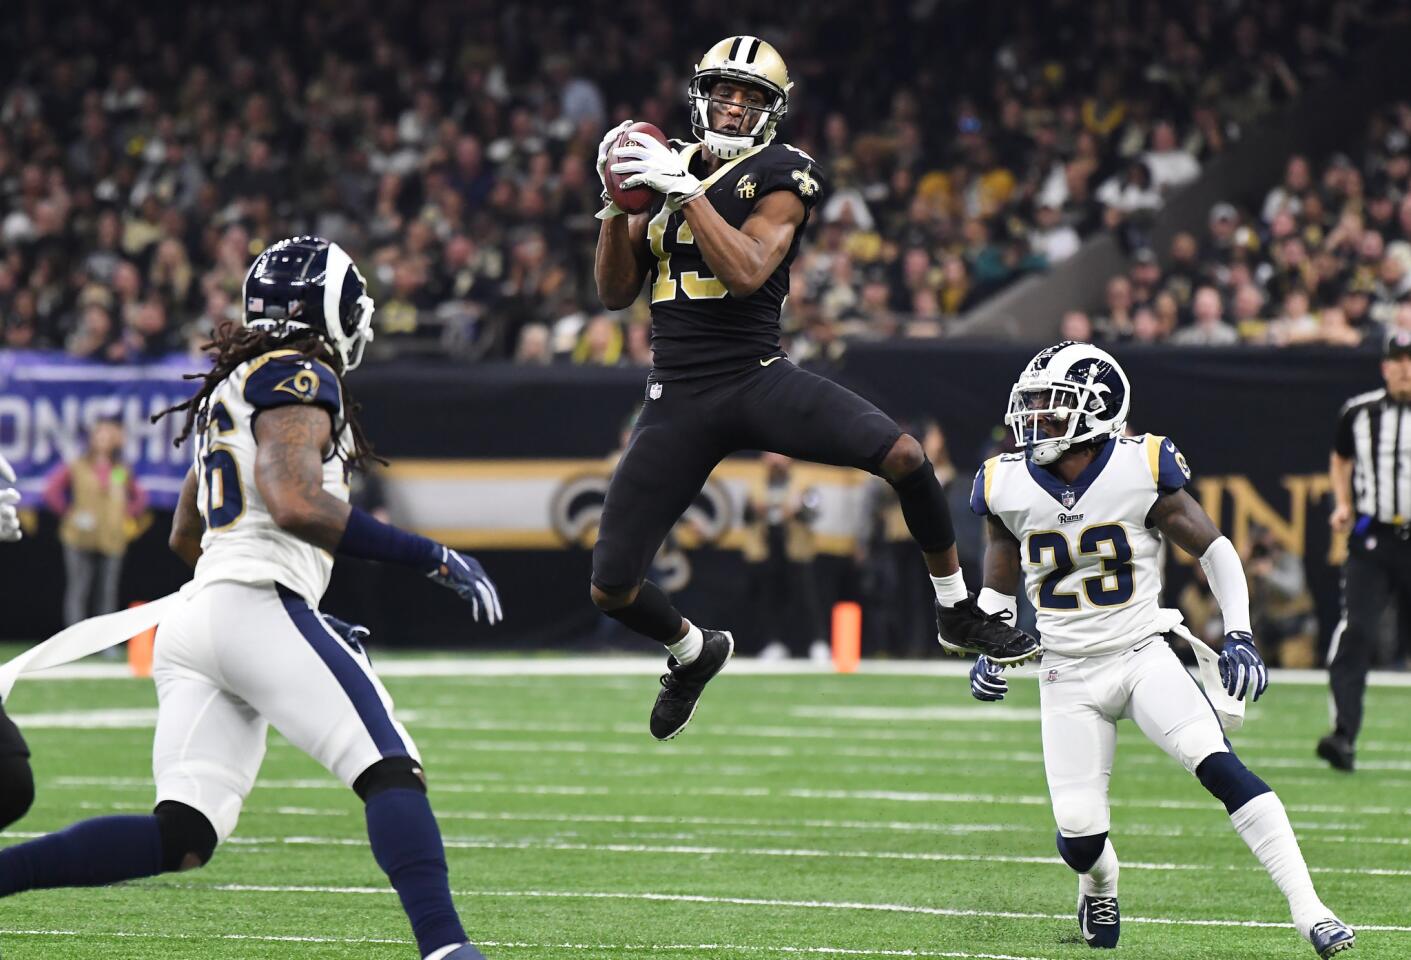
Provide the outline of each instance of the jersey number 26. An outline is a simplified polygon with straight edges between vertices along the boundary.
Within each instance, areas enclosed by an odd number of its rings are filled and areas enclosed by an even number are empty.
[[[199,442],[198,455],[205,495],[198,498],[198,507],[208,530],[219,530],[233,525],[244,512],[244,492],[236,460],[232,451],[219,443],[210,441],[208,433],[203,432]],[[232,432],[235,428],[233,420],[224,404],[217,402],[209,414],[210,423],[214,425],[216,436]]]

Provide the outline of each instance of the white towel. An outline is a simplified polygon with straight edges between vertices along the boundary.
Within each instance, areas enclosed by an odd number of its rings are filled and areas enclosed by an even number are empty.
[[[7,700],[14,684],[21,675],[72,662],[114,646],[157,625],[165,614],[188,591],[189,584],[179,591],[140,606],[84,620],[70,626],[7,662],[0,669],[0,700]]]
[[[1242,727],[1245,717],[1245,701],[1234,698],[1226,692],[1219,674],[1219,654],[1191,632],[1184,624],[1178,624],[1170,629],[1189,644],[1198,661],[1198,670],[1203,688],[1226,732],[1235,732]]]

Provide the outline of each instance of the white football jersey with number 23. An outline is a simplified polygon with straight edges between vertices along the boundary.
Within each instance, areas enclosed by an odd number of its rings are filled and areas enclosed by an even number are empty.
[[[340,382],[332,369],[320,360],[308,360],[293,350],[274,350],[237,367],[211,394],[206,409],[206,421],[196,440],[197,505],[205,525],[195,579],[199,584],[224,580],[248,583],[279,582],[316,606],[328,585],[333,563],[331,554],[280,529],[271,516],[255,484],[256,442],[253,424],[262,411],[287,405],[313,405],[329,411],[339,449],[348,450],[348,428],[343,417]],[[345,501],[349,498],[344,463],[333,451],[324,451],[323,490]]]
[[[996,517],[1018,541],[1026,591],[1037,613],[1037,626],[1045,649],[1070,658],[1115,653],[1150,636],[1159,613],[1162,584],[1159,531],[1147,526],[1147,515],[1159,495],[1182,489],[1191,479],[1187,462],[1168,438],[1152,435],[1108,439],[1093,461],[1071,485],[1063,482],[1057,475],[1028,461],[1021,452],[988,459],[976,476],[970,503],[976,514]]]

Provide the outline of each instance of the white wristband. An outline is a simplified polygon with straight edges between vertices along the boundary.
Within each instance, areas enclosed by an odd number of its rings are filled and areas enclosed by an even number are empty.
[[[1229,539],[1223,536],[1212,543],[1200,560],[1200,564],[1207,577],[1212,592],[1221,609],[1225,633],[1238,632],[1252,633],[1247,582],[1239,556]]]

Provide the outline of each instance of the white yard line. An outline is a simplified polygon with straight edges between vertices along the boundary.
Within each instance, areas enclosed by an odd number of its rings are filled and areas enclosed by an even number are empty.
[[[559,676],[583,678],[660,675],[664,659],[658,656],[561,656],[522,658],[512,657],[409,657],[374,649],[376,671],[382,676],[403,678],[500,677],[536,677]],[[862,661],[858,672],[865,676],[890,676],[906,678],[958,678],[968,676],[969,659],[910,661]],[[736,658],[728,669],[733,676],[833,676],[832,667],[796,661],[772,662]],[[126,665],[108,662],[80,662],[33,674],[33,679],[131,679],[131,674]],[[1271,684],[1326,686],[1328,679],[1325,670],[1270,670]],[[1368,685],[1386,687],[1411,687],[1411,672],[1371,671]],[[1011,675],[1020,680],[1031,679],[1030,671]]]
[[[456,890],[452,896],[467,898],[629,900],[717,905],[777,907],[783,908],[894,913],[950,917],[972,917],[986,919],[1054,920],[1073,921],[1073,915],[1009,911],[991,911],[885,903],[842,901],[812,901],[657,893],[649,892],[512,890],[508,891]],[[184,888],[239,893],[316,893],[340,895],[393,895],[396,891],[382,887],[348,887],[297,885],[221,884],[212,885],[183,884]],[[1292,922],[1217,919],[1123,916],[1130,923],[1180,926],[1292,929]],[[1353,923],[1358,930],[1403,933],[1411,933],[1411,925],[1368,925]]]
[[[1049,806],[1048,796],[928,792],[924,791],[782,789],[762,787],[692,787],[688,792],[678,788],[622,788],[593,785],[478,783],[444,777],[435,779],[433,790],[440,793],[463,794],[500,794],[542,796],[611,796],[720,797],[737,799],[770,798],[987,805]],[[1360,816],[1411,816],[1411,808],[1387,806],[1356,806],[1313,804],[1284,804],[1288,812]],[[115,789],[153,789],[152,780],[145,778],[62,776],[46,782],[55,787],[103,787]],[[1117,799],[1109,801],[1114,808],[1211,811],[1212,801]],[[257,786],[269,789],[347,790],[345,786],[331,779],[276,779],[258,781]]]
[[[680,944],[535,943],[531,942],[483,940],[476,939],[476,945],[483,948],[593,951],[664,952],[713,952],[872,957],[958,958],[962,960],[1051,960],[1044,957],[1005,954],[902,949],[865,949],[824,946],[769,946],[716,943]],[[355,938],[328,936],[288,936],[249,934],[182,934],[117,931],[91,933],[69,930],[0,929],[1,936],[117,938],[192,941],[213,940],[287,943],[381,944],[408,945],[410,940],[385,938]]]
[[[915,751],[838,747],[816,751],[800,751],[787,747],[753,747],[701,745],[692,756],[781,757],[823,758],[832,755],[935,762],[974,761],[1043,765],[1041,751],[939,750]],[[149,708],[60,711],[13,715],[15,722],[23,729],[150,729],[156,726],[156,711]],[[921,739],[913,730],[899,734],[887,731],[842,732],[831,729],[721,726],[716,732],[737,737],[832,739],[836,737],[891,740]],[[430,729],[469,729],[511,732],[552,732],[543,724],[479,724],[453,720],[439,721],[415,710],[404,712],[403,721]],[[567,741],[535,745],[535,753],[610,754],[641,757],[644,751],[636,745],[604,742]],[[466,752],[524,752],[523,743],[482,741],[444,744],[440,748]],[[921,767],[860,766],[829,766],[829,773],[922,775],[931,771]],[[1257,767],[1315,771],[1327,769],[1321,760],[1260,756]],[[1411,772],[1411,760],[1368,760],[1365,755],[1358,767],[1364,771]],[[1163,755],[1146,753],[1124,755],[1123,764],[1167,767],[1173,762]],[[666,772],[664,767],[641,767],[636,773],[643,776]],[[557,729],[587,732],[581,725],[563,725]],[[740,768],[727,775],[748,775],[750,771]],[[615,728],[610,732],[638,732],[634,725],[625,731]],[[1003,721],[1015,720],[1016,716],[1003,715]],[[981,719],[966,713],[967,720]]]
[[[900,851],[850,850],[828,850],[805,848],[735,847],[712,845],[656,845],[613,843],[575,843],[556,841],[522,840],[511,841],[448,837],[442,840],[447,849],[496,850],[525,850],[682,856],[733,856],[775,858],[840,859],[915,862],[977,863],[1060,866],[1065,862],[1057,856],[1033,856]],[[266,847],[271,846],[366,847],[366,840],[358,837],[287,836],[263,838],[246,838],[237,842],[247,846]],[[1123,860],[1121,866],[1127,870],[1167,872],[1264,872],[1259,865],[1229,864],[1214,866],[1207,864],[1133,861]],[[1328,875],[1411,877],[1411,869],[1363,867],[1353,868],[1312,867],[1309,872]]]
[[[439,811],[437,820],[485,823],[546,823],[561,825],[665,826],[679,829],[656,837],[695,838],[742,836],[814,837],[819,831],[964,836],[999,833],[1051,837],[1053,828],[1043,825],[1004,823],[956,823],[779,818],[750,818],[603,814],[579,814],[563,812]],[[1317,842],[1356,845],[1411,846],[1411,837],[1347,835],[1366,827],[1362,823],[1295,821],[1293,825],[1302,843]],[[1143,823],[1122,823],[1116,832],[1120,835],[1178,839],[1194,837],[1226,837],[1231,832],[1229,827],[1174,826]],[[257,805],[244,808],[246,816],[346,818],[354,811],[346,808],[314,808],[290,806],[262,807]],[[75,805],[81,810],[140,813],[148,808],[144,804],[85,801]],[[17,838],[31,838],[44,835],[40,832],[11,830],[4,835]],[[251,842],[236,836],[230,843]],[[680,829],[686,827],[710,828],[691,831]]]

